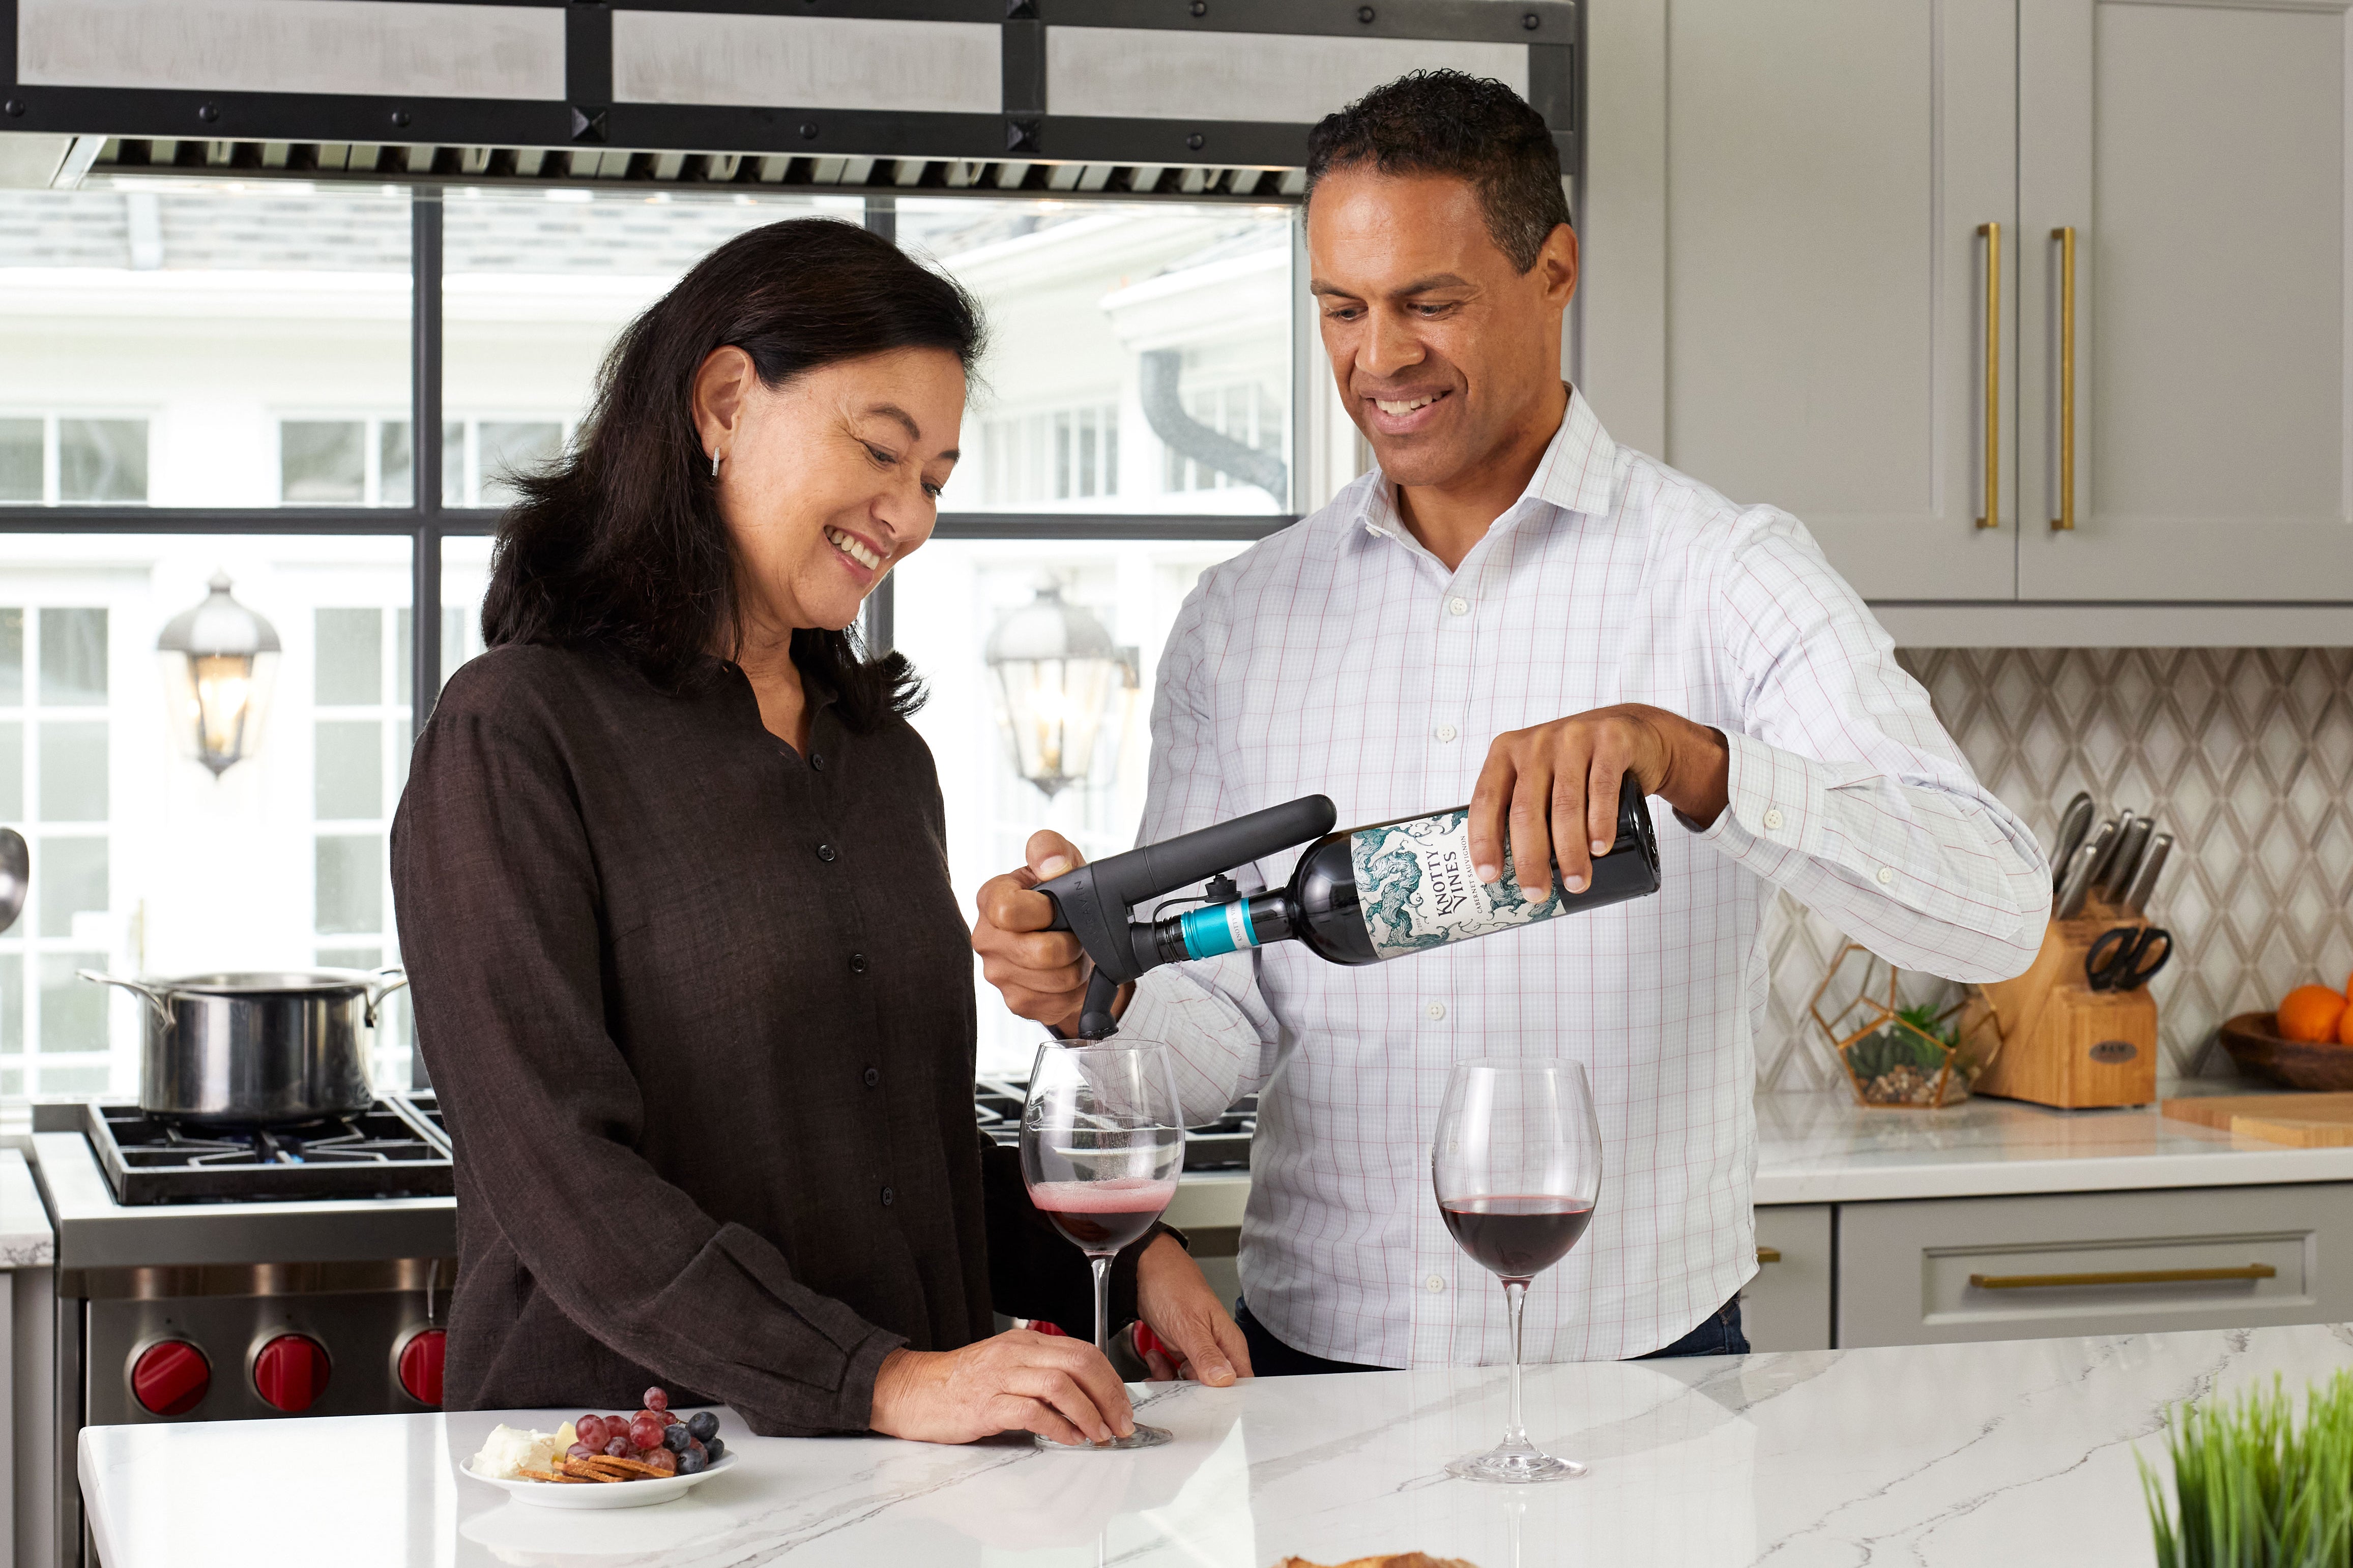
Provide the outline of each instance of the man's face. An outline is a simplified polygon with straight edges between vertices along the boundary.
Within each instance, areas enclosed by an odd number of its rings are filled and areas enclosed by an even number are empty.
[[[1524,432],[1560,383],[1560,321],[1577,277],[1576,236],[1565,226],[1556,228],[1532,268],[1522,274],[1489,235],[1476,192],[1467,181],[1442,175],[1388,176],[1360,166],[1328,174],[1314,189],[1306,222],[1313,291],[1319,300],[1322,333],[1345,404],[1391,480],[1409,486],[1447,486],[1459,481]]]

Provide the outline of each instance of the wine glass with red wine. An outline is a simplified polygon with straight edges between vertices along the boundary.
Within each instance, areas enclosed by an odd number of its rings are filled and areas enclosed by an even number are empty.
[[[1564,1258],[1590,1225],[1602,1178],[1602,1147],[1586,1074],[1578,1063],[1555,1058],[1479,1058],[1454,1066],[1441,1104],[1432,1163],[1434,1191],[1445,1223],[1460,1247],[1502,1280],[1507,1304],[1512,1355],[1509,1426],[1498,1447],[1447,1465],[1451,1476],[1508,1484],[1550,1481],[1585,1475],[1584,1465],[1545,1454],[1533,1446],[1523,1425],[1521,1394],[1522,1321],[1525,1294],[1534,1277]]]
[[[1024,1178],[1031,1201],[1091,1261],[1093,1276],[1096,1348],[1108,1355],[1108,1276],[1116,1253],[1145,1236],[1173,1199],[1184,1153],[1183,1125],[1166,1050],[1157,1043],[1115,1037],[1093,1044],[1044,1044],[1034,1064],[1024,1107],[1019,1143]],[[1039,1436],[1040,1447],[1131,1449],[1169,1442],[1169,1432],[1138,1423],[1130,1436],[1091,1445],[1064,1445]]]

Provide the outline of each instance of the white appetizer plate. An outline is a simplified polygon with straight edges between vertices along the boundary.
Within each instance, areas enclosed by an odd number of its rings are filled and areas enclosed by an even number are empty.
[[[649,1506],[677,1500],[702,1481],[730,1470],[736,1463],[736,1456],[729,1453],[700,1473],[618,1483],[570,1484],[494,1478],[473,1471],[469,1463],[460,1467],[462,1473],[478,1481],[501,1489],[519,1500],[534,1506],[565,1510],[609,1510]]]

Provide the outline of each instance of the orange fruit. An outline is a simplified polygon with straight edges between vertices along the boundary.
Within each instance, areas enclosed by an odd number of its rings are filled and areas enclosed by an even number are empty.
[[[2332,1042],[2337,1038],[2341,1021],[2348,1009],[2347,996],[2318,984],[2295,987],[2279,1005],[2276,1016],[2279,1035],[2288,1040],[2310,1043]]]

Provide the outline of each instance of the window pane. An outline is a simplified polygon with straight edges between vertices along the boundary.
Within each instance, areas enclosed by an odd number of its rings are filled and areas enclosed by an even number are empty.
[[[481,603],[488,582],[492,542],[489,538],[459,536],[444,539],[441,577],[443,626],[442,680],[445,684],[461,665],[482,653]]]
[[[36,895],[39,907],[38,933],[45,937],[78,938],[77,918],[105,914],[109,910],[109,840],[100,837],[43,837],[33,853]],[[88,930],[86,919],[79,929]]]
[[[0,609],[0,705],[16,706],[24,701],[24,611],[19,608]]]
[[[25,819],[24,726],[20,721],[0,721],[0,821],[19,822]]]
[[[277,422],[398,416],[409,405],[409,195],[383,186],[303,189],[280,184],[244,189],[123,175],[96,177],[76,192],[0,190],[0,298],[9,301],[9,331],[0,338],[0,378],[13,416],[47,415],[56,418],[55,500],[164,506],[261,506],[295,498],[278,465]]]
[[[970,909],[981,882],[1021,863],[1027,837],[1042,826],[1063,832],[1092,858],[1132,847],[1147,781],[1149,699],[1156,660],[1182,600],[1203,569],[1246,548],[1244,543],[1132,541],[1027,542],[935,540],[894,571],[896,641],[930,689],[930,700],[912,721],[955,784],[945,794],[950,868],[960,907]],[[1100,620],[1115,646],[1131,651],[1139,680],[1132,689],[1116,670],[1085,689],[1101,702],[1090,716],[1100,725],[1080,779],[1050,796],[1017,771],[996,680],[983,658],[987,640],[1003,617],[1033,605],[1043,586],[1059,587],[1068,606]],[[1025,1070],[1036,1048],[1036,1027],[1012,1018],[999,1002],[980,1008],[979,1066],[984,1073]]]
[[[321,835],[316,842],[315,927],[320,933],[379,932],[385,928],[381,883],[384,875],[382,837],[375,836]]]
[[[78,978],[79,968],[104,968],[107,956],[102,952],[84,953],[44,953],[37,959],[40,979],[41,1048],[43,1052],[86,1053],[104,1051],[108,1046],[107,1011],[112,989]],[[43,1093],[65,1092],[68,1081],[81,1086],[76,1092],[103,1091],[108,1086],[105,1068],[69,1068],[69,1077],[61,1078],[46,1071],[41,1079]]]
[[[382,642],[383,615],[382,610],[332,608],[316,611],[316,701],[322,705],[378,705],[384,700],[382,679]]]
[[[0,953],[0,1055],[19,1056],[24,1051],[24,963],[21,952]]]
[[[520,499],[520,491],[510,482],[512,477],[539,470],[562,453],[563,426],[557,421],[481,421],[478,426],[479,466],[481,476],[480,505],[506,507]]]
[[[0,502],[17,504],[37,504],[44,500],[43,420],[34,419],[0,419]]]
[[[109,696],[108,611],[102,608],[44,608],[38,612],[40,642],[40,701],[45,705],[103,705]]]
[[[618,193],[563,189],[527,193],[459,188],[445,193],[445,505],[500,506],[512,499],[501,481],[503,426],[525,426],[554,432],[532,437],[531,452],[553,454],[586,410],[598,365],[617,331],[670,289],[693,262],[738,233],[780,219],[821,213],[858,222],[864,209],[860,198]],[[473,473],[466,472],[464,435],[470,425],[478,443]]]
[[[67,502],[143,503],[148,498],[148,423],[142,419],[60,418],[58,423],[59,500]]]
[[[321,721],[315,724],[316,765],[314,815],[321,820],[374,819],[383,816],[383,726],[380,721]]]
[[[108,760],[108,727],[102,722],[43,722],[39,729],[40,752],[39,814],[44,822],[104,822],[109,815]]]
[[[406,507],[413,503],[414,488],[413,458],[409,423],[405,420],[387,420],[378,427],[379,502],[387,507]]]
[[[364,421],[289,421],[280,424],[281,498],[288,504],[359,503],[365,499]]]

